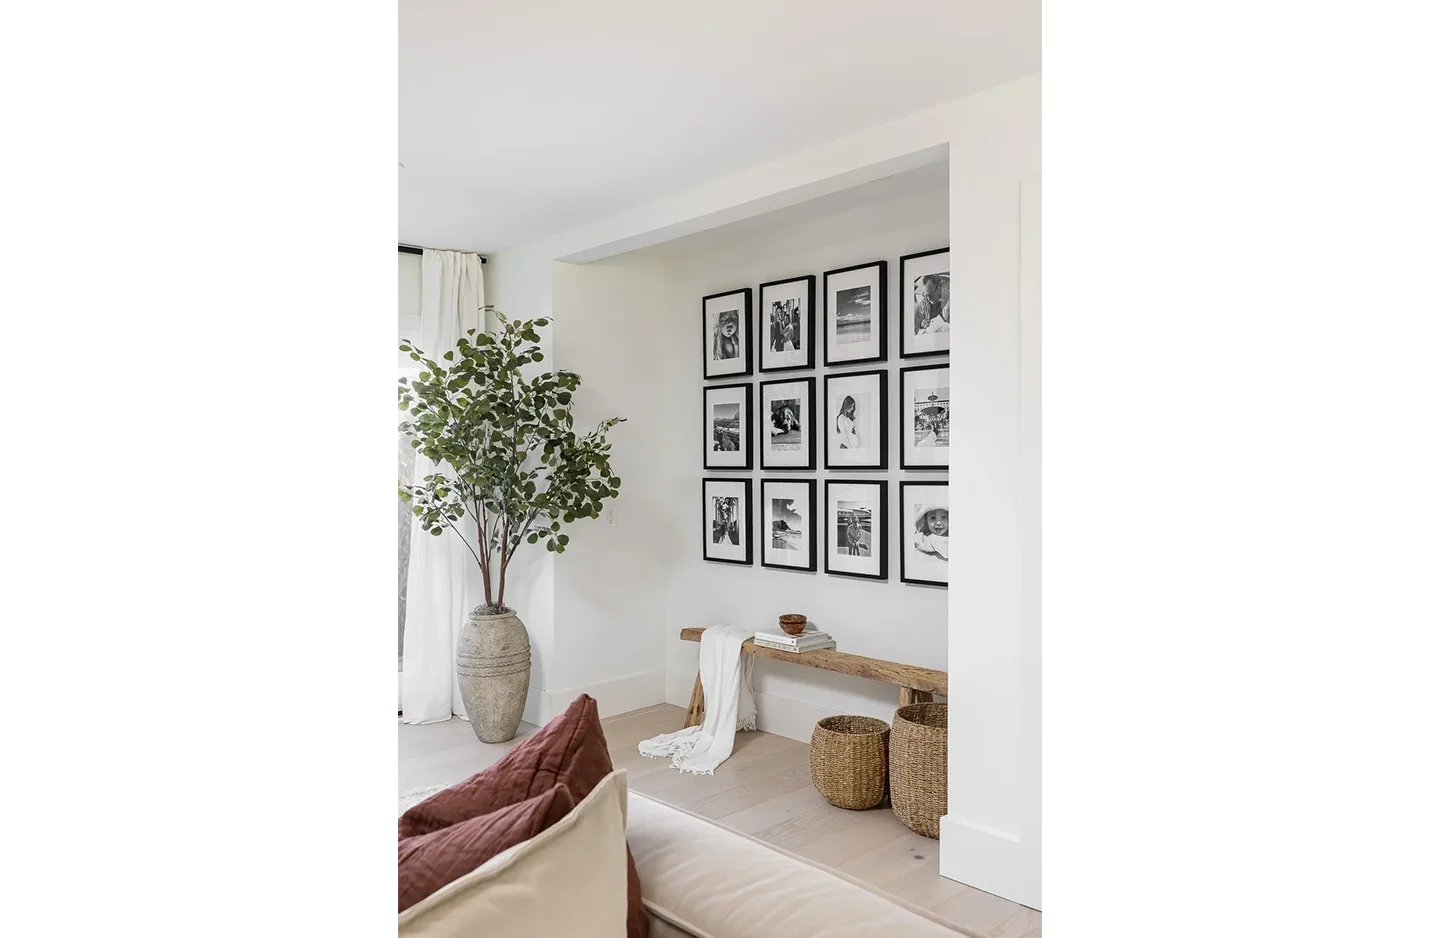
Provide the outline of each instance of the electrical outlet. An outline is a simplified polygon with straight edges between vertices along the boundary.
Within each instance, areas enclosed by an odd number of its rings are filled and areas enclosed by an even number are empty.
[[[607,506],[605,513],[606,523],[609,528],[616,528],[616,516],[614,506]]]

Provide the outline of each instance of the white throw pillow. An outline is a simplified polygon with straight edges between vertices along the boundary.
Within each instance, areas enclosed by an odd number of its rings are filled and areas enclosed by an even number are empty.
[[[399,915],[399,938],[472,938],[477,935],[503,935],[509,938],[548,938],[565,935],[625,938],[627,913],[626,772],[619,770],[610,773],[568,815],[541,833],[496,855],[477,869],[438,890]]]

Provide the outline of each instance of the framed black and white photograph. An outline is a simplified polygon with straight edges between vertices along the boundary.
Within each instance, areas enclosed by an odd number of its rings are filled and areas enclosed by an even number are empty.
[[[948,482],[904,482],[900,483],[900,565],[901,581],[908,583],[948,586],[949,549]]]
[[[765,479],[761,481],[762,566],[815,572],[817,566],[816,553],[816,480],[793,481]]]
[[[905,358],[949,353],[950,345],[950,292],[949,247],[900,257],[901,344],[900,357]]]
[[[704,297],[702,303],[703,318],[704,374],[705,379],[753,374],[751,345],[752,293],[750,287]]]
[[[762,283],[759,288],[760,372],[770,372],[814,368],[814,316],[815,276],[811,276]]]
[[[760,428],[760,465],[762,470],[783,469],[815,470],[814,416],[815,408],[815,378],[761,382],[759,412]]]
[[[949,469],[950,387],[950,365],[903,367],[900,374],[901,469]]]
[[[886,261],[879,261],[824,272],[824,303],[825,365],[830,365],[885,361],[887,356]]]
[[[704,389],[705,451],[704,469],[735,469],[748,470],[753,468],[752,432],[750,423],[754,389],[749,383],[708,387]]]
[[[887,521],[887,481],[826,480],[825,487],[826,573],[875,579],[888,579],[886,539]]]
[[[752,541],[750,527],[752,482],[748,479],[702,479],[704,560],[747,565],[752,564]]]
[[[824,422],[825,446],[825,468],[884,469],[888,467],[888,371],[878,370],[858,373],[826,376],[822,418]]]

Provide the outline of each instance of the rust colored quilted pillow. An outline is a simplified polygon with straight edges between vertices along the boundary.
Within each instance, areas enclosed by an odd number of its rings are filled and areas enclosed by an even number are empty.
[[[399,911],[402,912],[447,884],[467,874],[511,846],[528,840],[558,821],[574,808],[577,801],[565,785],[557,785],[534,797],[426,834],[402,839],[398,843],[399,867]]]
[[[560,715],[514,747],[498,763],[410,808],[400,817],[398,833],[401,840],[429,834],[532,798],[560,784],[566,787],[578,804],[613,768],[594,698],[583,693]],[[627,851],[628,879],[627,938],[644,938],[648,933],[648,918],[641,903],[640,882],[633,858]]]

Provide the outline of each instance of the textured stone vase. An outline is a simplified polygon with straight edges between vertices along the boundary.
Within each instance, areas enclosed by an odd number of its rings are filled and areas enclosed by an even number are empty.
[[[469,616],[461,632],[456,652],[456,668],[461,694],[472,729],[481,741],[491,743],[507,741],[515,736],[528,693],[530,670],[530,647],[525,627],[514,611],[496,615],[485,615],[478,606]]]

